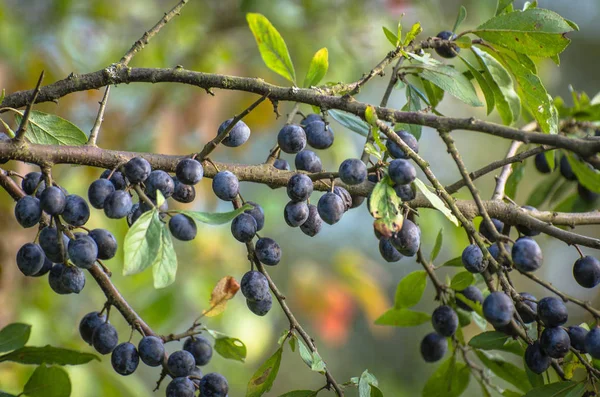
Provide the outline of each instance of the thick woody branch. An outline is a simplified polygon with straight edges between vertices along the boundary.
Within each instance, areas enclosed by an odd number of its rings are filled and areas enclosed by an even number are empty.
[[[101,88],[107,85],[126,84],[137,82],[156,83],[166,82],[187,84],[205,89],[216,88],[249,92],[261,95],[268,95],[272,101],[292,101],[317,106],[323,109],[339,109],[363,117],[368,104],[359,102],[350,97],[332,95],[321,89],[304,89],[296,87],[282,87],[267,83],[260,79],[231,76],[190,71],[179,67],[171,69],[131,68],[116,64],[105,69],[82,75],[75,75],[41,88],[36,102],[58,101],[58,99],[71,93]],[[573,138],[561,135],[555,135],[531,132],[471,118],[455,118],[417,112],[405,112],[383,107],[377,107],[377,114],[380,119],[388,121],[422,125],[445,131],[462,130],[475,131],[521,142],[543,144],[569,150],[578,154],[585,158],[589,158],[600,152],[600,138],[594,137],[584,138]],[[6,96],[0,107],[8,107],[17,108],[26,105],[31,97],[33,91],[20,91]],[[595,159],[588,159],[596,164]]]

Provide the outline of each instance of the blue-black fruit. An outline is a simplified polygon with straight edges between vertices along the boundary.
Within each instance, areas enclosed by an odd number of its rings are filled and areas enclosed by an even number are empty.
[[[231,224],[231,230],[233,237],[237,240],[241,242],[247,242],[251,241],[254,237],[257,231],[257,223],[255,218],[251,215],[247,213],[242,213],[235,217]]]
[[[322,227],[322,220],[318,212],[317,206],[311,204],[307,206],[309,210],[309,215],[307,219],[300,227],[301,231],[305,234],[312,237],[319,233]]]
[[[173,177],[174,185],[174,189],[172,199],[178,202],[183,203],[189,203],[193,202],[196,196],[196,192],[194,186],[184,184],[175,177]]]
[[[463,264],[466,270],[472,273],[480,273],[486,270],[487,266],[487,261],[484,260],[482,251],[477,244],[471,244],[463,250],[461,258]]]
[[[227,135],[221,142],[224,146],[231,147],[238,147],[245,143],[249,138],[251,134],[251,130],[242,120],[238,120],[236,124],[232,128]],[[217,135],[220,135],[230,125],[234,118],[229,119],[224,121],[218,128]]]
[[[294,201],[305,201],[309,198],[313,191],[314,186],[312,181],[307,175],[303,174],[294,174],[289,180],[287,186],[287,194],[290,199]]]
[[[129,160],[124,166],[124,173],[130,183],[135,184],[144,182],[148,177],[152,170],[149,162],[143,158],[139,157],[136,157]]]
[[[585,340],[587,335],[589,331],[582,327],[578,326],[570,326],[567,330],[570,340],[571,346],[577,350],[582,353],[586,353],[585,346]]]
[[[258,239],[255,246],[255,251],[256,255],[260,262],[266,265],[271,266],[277,265],[281,259],[281,249],[279,245],[272,239],[267,237],[263,237]]]
[[[403,185],[411,183],[415,180],[416,176],[416,170],[414,166],[408,160],[398,159],[394,159],[389,164],[388,171],[389,175],[393,182],[399,185]]]
[[[309,209],[306,202],[289,201],[284,208],[284,219],[288,226],[293,227],[297,227],[302,225],[308,219],[309,213]]]
[[[541,249],[535,240],[529,237],[520,237],[513,246],[511,254],[514,265],[519,271],[526,272],[532,272],[540,268],[542,264],[543,258]]]
[[[189,375],[195,366],[195,360],[193,355],[189,351],[185,350],[174,351],[168,358],[167,363],[167,368],[170,374],[174,377],[184,377]]]
[[[202,178],[204,174],[203,166],[199,161],[190,158],[186,158],[179,162],[176,168],[176,176],[178,180],[182,183],[186,185],[194,185],[198,183]]]
[[[26,276],[32,276],[41,270],[44,264],[45,259],[45,255],[41,247],[37,244],[27,243],[21,247],[17,253],[16,260],[17,265],[20,271]]]
[[[577,177],[573,171],[571,166],[566,156],[562,156],[560,160],[559,167],[561,175],[562,175],[565,179],[573,181],[577,180]]]
[[[527,226],[521,225],[517,225],[516,227],[518,231],[522,234],[526,236],[532,237],[540,234],[540,230],[535,230]],[[520,208],[530,211],[536,211],[536,208],[529,206],[525,205],[527,206],[523,206]]]
[[[579,259],[575,262],[573,269],[573,275],[578,284],[586,288],[592,288],[600,283],[600,261],[594,257],[590,256],[586,256]]]
[[[196,388],[194,384],[191,380],[186,377],[176,377],[167,385],[166,392],[166,397],[194,397],[196,394]]]
[[[491,242],[495,242],[496,240],[492,230],[489,229],[487,222],[486,223],[485,220],[480,223],[479,228],[479,233],[489,240]],[[497,219],[493,218],[491,218],[491,220],[497,233],[501,234],[504,227],[504,223]]]
[[[330,192],[326,192],[319,200],[317,206],[318,212],[322,220],[331,225],[338,223],[347,208],[343,200],[337,194]]]
[[[540,345],[542,349],[549,357],[556,358],[562,358],[569,352],[570,346],[570,339],[568,333],[561,327],[546,327],[542,333],[540,339]]]
[[[451,307],[446,305],[442,305],[435,309],[432,315],[432,325],[436,332],[443,336],[448,337],[452,336],[458,328],[459,323],[457,314]]]
[[[517,311],[524,323],[528,324],[533,322],[536,320],[537,308],[536,298],[532,295],[525,292],[519,294],[523,299],[520,305],[517,305]],[[526,310],[523,306],[529,307],[530,311]]]
[[[562,300],[552,297],[545,297],[538,301],[537,311],[541,321],[548,327],[557,327],[566,323],[568,319],[568,312],[566,307]]]
[[[265,217],[263,208],[258,204],[256,202],[248,201],[247,200],[246,204],[250,204],[254,208],[247,210],[243,212],[246,213],[252,216],[255,220],[257,224],[257,226],[256,230],[259,231],[264,227]]]
[[[111,323],[105,322],[96,327],[93,333],[92,338],[92,344],[98,353],[105,355],[111,353],[118,344],[118,334],[115,328]]]
[[[20,225],[25,228],[29,228],[34,226],[38,224],[41,218],[42,212],[40,202],[37,198],[30,196],[24,196],[18,200],[14,211],[15,217]]]
[[[448,346],[447,339],[444,337],[434,332],[433,332],[426,335],[421,342],[420,348],[421,354],[423,358],[426,362],[435,362],[440,360],[445,354],[447,350]]]
[[[460,51],[460,49],[456,44],[452,43],[443,43],[435,48],[436,53],[440,56],[446,58],[453,58],[457,56]],[[450,31],[441,31],[436,37],[443,40],[453,40],[456,36]]]
[[[550,367],[551,363],[551,358],[542,350],[539,342],[535,341],[534,343],[528,346],[525,352],[525,362],[528,368],[533,372],[537,374],[540,374],[546,371]]]
[[[94,240],[88,236],[82,236],[70,241],[68,245],[68,253],[71,260],[76,266],[85,269],[90,269],[94,264],[98,256],[98,248]]]
[[[116,253],[118,245],[116,239],[112,233],[105,229],[98,228],[93,230],[89,232],[89,236],[94,240],[97,246],[98,251],[97,255],[98,259],[108,260],[114,257]]]
[[[90,203],[94,208],[99,209],[104,209],[104,204],[108,196],[112,194],[116,190],[113,183],[107,179],[101,179],[103,178],[93,181],[88,190],[88,199]]]
[[[165,353],[164,343],[160,338],[153,336],[144,336],[140,341],[138,345],[138,349],[139,355],[142,360],[145,364],[149,366],[154,367],[158,366],[162,364]]]
[[[306,145],[307,141],[306,134],[303,128],[298,125],[289,124],[285,126],[279,131],[277,139],[280,148],[283,152],[293,154],[297,153],[304,149]]]
[[[209,373],[204,375],[200,381],[200,395],[203,397],[227,397],[229,389],[227,381],[225,377],[217,373]]]
[[[135,345],[129,342],[124,342],[115,347],[115,348],[112,352],[111,359],[111,363],[115,371],[121,375],[125,376],[130,375],[136,370],[139,364],[139,355]]]
[[[591,355],[595,359],[600,359],[600,328],[597,327],[589,331],[585,338],[585,349],[587,353]]]
[[[295,166],[297,170],[303,170],[312,173],[316,173],[321,172],[322,168],[322,163],[319,157],[313,151],[305,149],[296,154],[295,161]]]
[[[388,238],[382,237],[379,241],[379,250],[382,257],[388,262],[396,262],[400,260],[403,256],[398,251],[392,244]]]
[[[63,211],[61,215],[64,221],[70,225],[78,227],[83,225],[89,220],[90,214],[90,210],[88,205],[86,201],[81,197],[75,194],[71,194],[66,197],[66,203]]]
[[[126,217],[130,211],[133,205],[131,197],[129,193],[123,190],[117,190],[112,193],[105,199],[103,208],[105,214],[108,218],[115,219],[120,219]]]
[[[546,159],[545,154],[546,153],[539,153],[535,156],[534,161],[534,163],[537,170],[541,173],[542,173],[546,174],[551,172],[552,171]]]
[[[361,183],[365,181],[367,177],[367,168],[365,164],[359,159],[345,159],[341,164],[339,168],[339,176],[341,180],[345,183],[349,185],[356,185]]]
[[[483,313],[485,318],[493,325],[497,327],[502,327],[507,325],[511,322],[515,309],[513,302],[509,296],[502,292],[493,292],[484,300],[483,307]]]
[[[334,140],[334,134],[329,125],[320,119],[315,119],[315,120],[306,124],[301,124],[305,131],[308,145],[316,149],[327,149],[333,144]]]
[[[245,298],[249,300],[256,301],[267,299],[267,295],[269,295],[269,286],[268,281],[265,276],[261,273],[257,271],[252,270],[244,274],[241,281],[240,286],[241,291]]]
[[[66,203],[66,197],[64,192],[58,186],[52,186],[45,189],[42,193],[40,198],[40,202],[42,210],[50,215],[57,215],[62,213],[65,207]]]
[[[100,178],[104,179],[109,179],[109,181],[113,184],[116,190],[122,190],[126,188],[127,184],[123,175],[121,172],[117,171],[112,172],[111,170],[106,170],[101,174]],[[110,179],[107,177],[111,175]]]
[[[183,241],[188,241],[193,240],[196,236],[197,232],[197,228],[196,224],[194,220],[188,216],[183,214],[175,214],[169,221],[169,229],[174,238]]]
[[[239,192],[239,182],[237,178],[234,174],[229,171],[222,171],[217,173],[213,179],[212,184],[213,191],[218,198],[225,201],[233,201]]]
[[[171,197],[174,191],[174,182],[171,176],[167,173],[161,170],[153,170],[149,175],[145,182],[145,193],[151,198],[156,200],[157,196],[155,192],[160,191],[165,199]]]
[[[398,251],[401,255],[410,257],[415,255],[419,249],[421,233],[419,228],[416,224],[406,218],[403,222],[401,230],[390,239],[391,243]]]
[[[86,314],[81,320],[79,325],[79,329],[80,335],[85,342],[91,345],[93,333],[98,326],[106,322],[106,316],[96,311]]]
[[[417,154],[419,150],[418,140],[412,134],[404,130],[400,130],[395,132],[399,137],[405,143]],[[386,143],[386,147],[389,153],[393,158],[400,159],[408,159],[409,157],[400,146],[390,139],[388,139]]]
[[[210,359],[212,358],[213,350],[211,345],[207,339],[201,336],[196,336],[187,339],[184,343],[183,349],[190,353],[194,359],[196,366],[203,366],[209,363]]]

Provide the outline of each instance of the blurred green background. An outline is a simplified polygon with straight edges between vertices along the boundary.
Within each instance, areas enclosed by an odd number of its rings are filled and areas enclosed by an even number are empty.
[[[417,345],[431,327],[428,323],[413,330],[376,327],[372,322],[392,304],[395,287],[402,276],[419,268],[412,257],[390,265],[381,259],[365,205],[347,213],[335,227],[326,226],[314,239],[286,226],[282,213],[287,198],[284,190],[243,183],[243,198],[259,202],[266,211],[265,236],[275,237],[283,248],[283,261],[270,272],[302,324],[314,336],[322,356],[339,382],[344,382],[368,368],[378,379],[385,396],[417,396],[436,366],[423,363]],[[452,27],[459,5],[466,5],[469,15],[461,29],[472,28],[493,15],[497,0],[296,0],[221,0],[193,1],[132,61],[131,66],[172,67],[179,65],[199,71],[255,77],[286,86],[287,82],[265,68],[245,20],[245,12],[259,12],[267,16],[285,38],[299,76],[303,76],[314,51],[328,47],[330,69],[324,81],[353,81],[372,68],[391,49],[380,27],[384,25],[393,30],[402,12],[405,30],[418,20],[424,27],[421,39]],[[74,73],[92,72],[117,61],[137,38],[177,2],[173,0],[87,0],[0,0],[0,87],[8,93],[33,87],[42,69],[46,71],[46,84]],[[218,90],[213,98],[197,88],[168,84],[137,84],[113,88],[98,144],[104,148],[182,154],[198,151],[214,136],[220,123],[248,106],[257,96]],[[240,278],[248,268],[244,246],[232,238],[228,227],[205,226],[193,242],[175,245],[180,262],[176,283],[162,290],[153,290],[150,271],[131,277],[121,277],[123,251],[106,264],[113,270],[113,280],[131,304],[158,334],[184,331],[206,306],[214,283],[227,274]],[[35,230],[21,230],[12,217],[14,204],[6,193],[0,193],[0,327],[16,321],[34,325],[29,345],[52,345],[92,351],[79,337],[77,326],[84,314],[101,308],[105,299],[90,277],[80,296],[56,296],[44,280],[21,277],[13,260],[19,246],[35,237]],[[541,76],[551,94],[569,97],[568,84],[593,96],[600,88],[597,74],[600,6],[597,0],[577,0],[576,5],[562,0],[540,0],[539,4],[577,22],[582,30],[571,35],[574,41],[562,56],[562,66],[540,63]],[[206,321],[207,326],[243,340],[249,349],[246,364],[214,357],[204,372],[218,371],[228,377],[231,397],[244,395],[247,382],[261,363],[276,349],[276,340],[288,324],[277,305],[264,319],[252,315],[240,295],[231,302],[224,314]],[[73,382],[73,396],[145,396],[151,393],[160,371],[142,365],[134,375],[124,378],[113,372],[108,355],[99,363],[67,368]],[[213,154],[215,160],[252,164],[264,161],[284,120],[275,118],[271,105],[265,102],[245,120],[252,130],[251,140],[240,149],[218,148]],[[583,291],[569,274],[578,252],[548,237],[539,237],[546,260],[539,274],[565,291],[600,304],[596,291]],[[440,227],[446,235],[438,264],[459,255],[467,241],[464,233],[432,210],[422,210],[419,219],[425,253],[430,252]],[[36,109],[64,116],[88,132],[93,124],[102,90],[69,95],[55,104],[41,104]],[[508,142],[469,132],[455,132],[456,141],[470,171],[504,156]],[[280,373],[269,395],[275,396],[290,390],[322,387],[325,379],[306,368],[299,355],[286,349]],[[443,183],[452,183],[460,176],[434,130],[424,129],[420,151]],[[359,155],[364,139],[333,122],[336,140],[331,150],[318,152],[326,169],[336,169],[343,159]],[[62,165],[54,169],[54,177],[71,192],[86,196],[88,185],[102,170]],[[33,367],[0,364],[0,389],[17,394],[21,390]],[[208,179],[197,185],[197,200],[185,208],[212,211],[230,211],[230,204],[215,199]],[[88,226],[109,228],[121,242],[128,228],[125,221],[108,220],[96,209]],[[443,114],[486,118],[484,110],[467,108],[448,97],[439,108]],[[360,101],[379,103],[388,78],[377,78],[357,96]],[[516,200],[523,203],[540,177],[529,163]],[[541,297],[549,294],[515,275],[517,287]],[[484,197],[490,197],[494,178],[492,174],[476,182]],[[435,307],[431,285],[417,309],[429,312]],[[126,324],[115,312],[111,317],[124,341],[130,334]],[[572,325],[588,319],[577,307],[569,306]],[[399,108],[405,103],[404,92],[394,91],[389,106]],[[23,174],[34,170],[32,166],[11,162],[6,166]],[[583,227],[580,232],[600,236],[598,227]],[[474,324],[465,329],[467,339],[481,330]],[[478,385],[472,380],[469,394],[479,395]],[[279,111],[285,116],[292,104],[281,103]],[[172,351],[181,347],[176,342],[168,345]],[[466,190],[456,196],[468,199]],[[8,114],[1,117],[12,124]],[[283,156],[293,164],[293,156]]]

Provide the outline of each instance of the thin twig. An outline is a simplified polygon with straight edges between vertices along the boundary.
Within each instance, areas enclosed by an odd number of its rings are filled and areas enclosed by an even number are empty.
[[[110,90],[110,85],[106,87],[105,92],[101,101],[97,116],[89,137],[87,144],[91,146],[96,146],[97,137],[102,123],[104,118],[104,114],[108,99]]]
[[[24,113],[20,124],[15,134],[14,141],[18,143],[23,142],[24,138],[27,128],[32,109],[35,103],[41,87],[41,84],[45,75],[45,71],[42,71],[39,78],[35,88],[28,103],[27,107]]]

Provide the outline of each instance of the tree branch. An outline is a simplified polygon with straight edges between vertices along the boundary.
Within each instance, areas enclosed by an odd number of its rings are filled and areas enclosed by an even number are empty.
[[[95,72],[73,76],[41,88],[36,102],[55,101],[62,97],[71,93],[100,88],[109,85],[139,82],[153,83],[166,82],[188,84],[205,89],[216,88],[250,92],[261,95],[269,95],[270,100],[299,102],[327,109],[339,109],[363,118],[367,104],[348,98],[327,94],[325,88],[306,89],[277,86],[265,82],[261,79],[230,76],[189,71],[182,68],[166,69],[130,68],[117,64]],[[405,112],[383,107],[377,107],[377,114],[380,119],[388,121],[422,125],[443,131],[464,130],[480,132],[503,138],[530,143],[544,144],[569,150],[578,154],[594,165],[600,167],[600,160],[591,157],[600,151],[600,137],[578,138],[533,132],[529,132],[514,128],[470,118],[452,118],[417,112]],[[16,92],[5,97],[0,107],[20,107],[25,105],[31,97],[32,90]]]
[[[92,146],[96,146],[96,142],[99,131],[104,118],[104,114],[106,107],[110,90],[110,86],[106,86],[105,92],[101,101],[96,120],[91,131],[90,130],[90,135],[88,140],[87,145]]]

